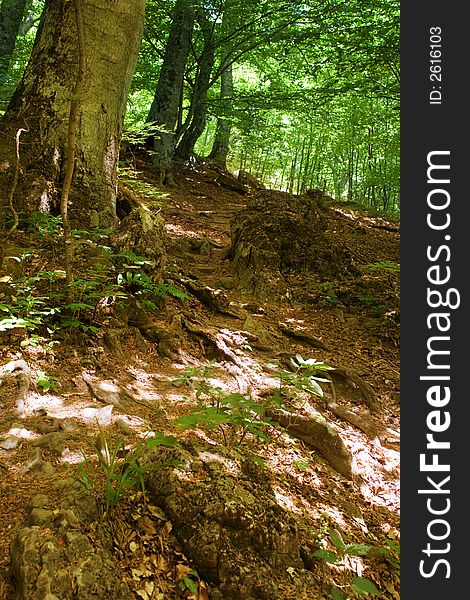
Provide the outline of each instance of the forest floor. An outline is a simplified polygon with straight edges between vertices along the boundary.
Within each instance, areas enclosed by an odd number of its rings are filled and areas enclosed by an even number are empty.
[[[85,407],[104,407],[92,395],[82,376],[85,370],[129,393],[134,399],[124,421],[115,419],[120,410],[115,407],[111,425],[104,430],[110,444],[123,440],[127,445],[137,442],[148,429],[179,435],[200,435],[219,444],[223,441],[217,430],[179,433],[171,421],[188,411],[188,398],[194,398],[194,390],[175,381],[186,369],[210,365],[209,377],[227,390],[244,393],[248,386],[263,386],[272,374],[272,364],[285,365],[297,355],[350,369],[372,390],[377,408],[373,411],[363,404],[360,392],[336,399],[381,435],[372,436],[329,411],[319,397],[316,406],[336,428],[353,457],[353,480],[349,480],[336,472],[320,454],[296,438],[275,431],[268,444],[249,437],[247,447],[266,462],[278,502],[298,519],[303,547],[312,554],[327,538],[327,531],[334,527],[348,544],[361,544],[388,551],[393,560],[383,560],[384,552],[359,557],[340,552],[329,543],[328,548],[341,556],[336,564],[312,557],[308,566],[319,585],[305,596],[312,600],[329,597],[332,582],[350,599],[362,596],[350,586],[352,576],[361,576],[374,583],[383,599],[399,599],[399,574],[396,547],[399,543],[399,274],[389,266],[399,263],[399,225],[371,215],[347,203],[331,203],[324,209],[329,228],[347,249],[360,274],[338,281],[322,281],[314,274],[290,277],[291,301],[270,304],[241,293],[230,270],[230,219],[251,198],[218,185],[202,163],[198,168],[187,166],[176,171],[176,186],[167,189],[156,185],[145,166],[138,164],[138,177],[128,184],[144,199],[151,189],[159,203],[169,239],[166,272],[175,274],[174,283],[178,287],[178,277],[192,277],[214,290],[221,289],[231,303],[224,313],[212,310],[192,295],[186,302],[170,297],[171,313],[179,312],[187,323],[220,336],[239,360],[260,376],[244,382],[227,359],[210,355],[204,338],[189,334],[183,339],[177,358],[162,356],[151,343],[132,333],[120,340],[122,352],[113,352],[104,341],[106,326],[95,333],[79,333],[54,346],[21,344],[29,335],[22,329],[0,334],[0,364],[22,358],[30,364],[33,382],[40,371],[60,381],[60,387],[46,391],[37,386],[30,391],[25,418],[19,420],[8,398],[1,398],[0,437],[15,429],[21,441],[15,448],[0,448],[0,600],[11,598],[9,544],[26,519],[32,498],[41,491],[58,503],[66,492],[60,482],[76,473],[82,450],[90,457],[98,431],[96,425],[79,419]],[[207,598],[203,583],[196,594],[181,584],[192,566],[171,534],[171,523],[155,508],[142,506],[131,498],[117,506],[111,530],[117,537],[115,558],[136,599]],[[43,459],[54,466],[51,471],[24,470],[35,439],[46,432],[45,415],[49,420],[49,432],[62,431],[61,420],[76,424],[67,431],[66,448],[43,448]],[[62,259],[50,244],[41,249],[42,268],[59,268]],[[258,334],[244,335],[244,323],[258,320],[260,332],[269,331],[277,343],[263,344]],[[16,244],[27,248],[34,242],[25,234]],[[159,553],[152,545],[157,538]]]

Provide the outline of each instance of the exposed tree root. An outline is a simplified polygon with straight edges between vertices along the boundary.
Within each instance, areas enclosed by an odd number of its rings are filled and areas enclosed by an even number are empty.
[[[320,339],[316,338],[310,334],[299,329],[293,329],[289,327],[283,323],[279,323],[278,327],[282,333],[288,337],[299,341],[315,348],[321,349],[327,351],[329,350],[328,346],[323,342]]]
[[[352,369],[340,366],[335,366],[333,370],[329,372],[329,377],[332,379],[338,378],[341,380],[345,380],[348,385],[359,389],[362,395],[364,402],[371,412],[378,412],[380,407],[376,399],[375,394],[371,386],[355,373]]]

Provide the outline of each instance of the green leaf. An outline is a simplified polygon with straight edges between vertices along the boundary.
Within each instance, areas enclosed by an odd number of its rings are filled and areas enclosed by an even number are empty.
[[[333,600],[347,600],[348,598],[348,596],[342,592],[342,591],[335,587],[331,589],[331,596]]]
[[[371,548],[372,547],[364,544],[347,544],[344,549],[344,553],[353,556],[364,556],[368,553]]]
[[[197,585],[190,577],[186,576],[182,580],[188,590],[189,589],[192,593],[196,594],[198,591]]]
[[[305,386],[305,390],[318,396],[323,397],[324,393],[322,389],[318,383],[313,379],[311,379],[309,385]]]
[[[328,562],[335,563],[339,561],[341,559],[334,552],[327,550],[320,549],[313,553],[314,557],[322,559]]]
[[[150,449],[160,445],[173,446],[177,445],[178,441],[176,437],[172,436],[166,436],[160,432],[156,432],[155,437],[147,439],[145,444],[148,449]]]
[[[352,581],[352,589],[356,592],[360,594],[370,594],[374,596],[380,596],[380,593],[375,586],[370,580],[360,577],[354,577]]]
[[[333,529],[329,531],[329,537],[334,546],[340,550],[341,552],[345,552],[346,547],[344,543],[340,534],[335,530]]]

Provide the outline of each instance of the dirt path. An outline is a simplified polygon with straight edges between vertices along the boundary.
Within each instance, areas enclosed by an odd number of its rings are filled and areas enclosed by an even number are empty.
[[[113,425],[106,430],[110,439],[133,443],[149,429],[175,431],[171,420],[187,412],[190,389],[175,387],[173,381],[186,367],[206,364],[212,358],[219,362],[212,376],[228,390],[257,393],[272,384],[270,363],[284,365],[297,354],[349,369],[357,379],[359,387],[346,378],[336,383],[336,402],[381,433],[374,440],[358,427],[328,410],[320,400],[314,406],[333,423],[353,456],[354,481],[349,481],[334,470],[322,456],[297,439],[276,436],[268,446],[254,442],[250,448],[263,458],[273,475],[273,486],[280,504],[298,517],[304,549],[313,554],[325,514],[347,541],[384,548],[387,540],[397,541],[399,533],[399,336],[395,303],[389,303],[397,287],[397,277],[384,270],[348,281],[325,283],[293,277],[290,282],[297,299],[286,305],[260,303],[256,298],[240,294],[227,257],[230,246],[230,219],[250,198],[219,186],[200,166],[197,171],[188,167],[177,173],[177,188],[159,191],[168,237],[168,274],[178,286],[183,282],[220,291],[227,299],[226,310],[218,311],[192,294],[184,306],[173,299],[157,318],[165,321],[177,315],[183,320],[184,334],[178,359],[159,356],[153,345],[133,331],[121,342],[123,354],[113,353],[103,341],[103,332],[92,338],[81,336],[49,351],[19,344],[25,332],[11,334],[1,342],[1,364],[16,358],[26,358],[34,374],[41,370],[60,378],[61,388],[44,393],[33,388],[24,420],[14,416],[14,407],[3,399],[0,435],[18,424],[35,438],[45,434],[44,419],[53,419],[50,432],[63,431],[61,424],[68,419],[73,425],[67,433],[66,448],[44,448],[42,459],[53,467],[53,473],[23,470],[32,449],[32,440],[24,436],[16,449],[0,449],[0,490],[3,499],[0,517],[0,600],[8,599],[9,564],[8,545],[26,516],[29,501],[42,490],[58,503],[65,491],[53,484],[75,471],[75,457],[85,448],[88,454],[98,430],[82,418],[86,407],[102,408],[83,377],[83,373],[114,384],[128,404],[113,410]],[[399,262],[399,236],[392,225],[341,205],[329,209],[330,225],[361,267],[381,261]],[[332,576],[337,584],[350,582],[351,572],[371,579],[385,598],[399,598],[399,577],[390,564],[376,558],[365,560],[350,556],[342,569],[332,569],[323,561],[311,559],[311,568],[319,583],[311,598],[326,598],[325,581]],[[179,597],[175,589],[177,558],[165,575],[167,599]],[[378,410],[370,412],[359,389],[362,383],[372,391]],[[118,565],[131,583],[132,557],[121,552]],[[128,515],[121,514],[118,520],[129,528]],[[211,344],[210,331],[220,344]],[[151,182],[149,174],[144,171],[142,179]]]

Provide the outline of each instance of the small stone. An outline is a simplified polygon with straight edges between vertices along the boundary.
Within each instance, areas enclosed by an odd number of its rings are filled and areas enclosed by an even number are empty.
[[[8,435],[1,441],[0,442],[0,448],[4,449],[5,450],[12,450],[16,448],[20,442],[20,438],[14,435]]]
[[[60,432],[52,432],[44,435],[37,439],[32,442],[32,446],[35,447],[45,448],[53,452],[60,454],[65,448],[65,442],[67,438],[67,434]]]
[[[40,465],[39,470],[42,475],[46,476],[50,476],[55,474],[56,470],[52,463],[48,462],[45,462]]]
[[[59,511],[59,512],[55,520],[56,524],[58,524],[61,529],[78,529],[80,524],[79,520],[75,513],[70,509],[63,509]]]
[[[76,431],[79,427],[79,422],[74,418],[66,418],[61,421],[61,430],[65,432],[69,432]]]
[[[35,526],[40,526],[49,525],[52,523],[53,513],[52,511],[47,509],[41,508],[33,508],[31,511],[29,516],[27,520],[27,525],[32,526],[37,525]]]
[[[121,419],[117,419],[116,423],[117,427],[120,431],[122,433],[127,436],[130,436],[134,434],[134,430],[126,423]]]
[[[31,510],[34,508],[43,508],[49,505],[50,500],[49,500],[48,496],[42,493],[37,493],[32,499],[28,505],[28,509]]]
[[[30,454],[26,463],[22,470],[23,473],[30,471],[42,462],[42,452],[40,448],[36,447]]]
[[[45,434],[53,432],[59,431],[61,427],[59,419],[52,417],[47,417],[40,420],[36,425],[36,430],[41,434]]]
[[[209,257],[211,254],[211,246],[210,242],[206,240],[207,241],[204,241],[200,248],[199,252],[201,256]]]

